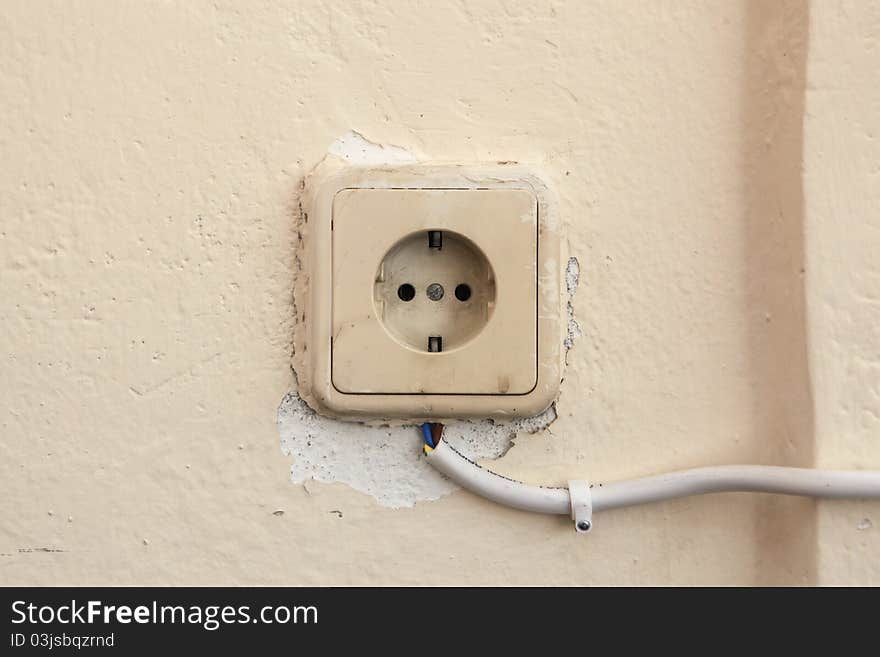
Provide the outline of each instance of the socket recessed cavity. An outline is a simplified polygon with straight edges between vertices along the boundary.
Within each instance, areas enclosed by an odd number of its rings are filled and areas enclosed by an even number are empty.
[[[481,249],[467,237],[455,232],[438,229],[431,229],[410,234],[399,241],[386,253],[379,264],[373,291],[373,299],[377,317],[390,336],[405,346],[421,351],[446,353],[464,345],[479,334],[492,316],[496,297],[496,285],[492,266]],[[454,290],[454,294],[446,294],[446,290]]]

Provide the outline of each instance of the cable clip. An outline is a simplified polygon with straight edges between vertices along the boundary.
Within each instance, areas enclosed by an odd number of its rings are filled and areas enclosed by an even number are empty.
[[[571,511],[571,516],[574,521],[576,531],[579,533],[588,533],[592,528],[592,500],[589,482],[585,480],[573,480],[568,482],[568,488],[570,497]]]

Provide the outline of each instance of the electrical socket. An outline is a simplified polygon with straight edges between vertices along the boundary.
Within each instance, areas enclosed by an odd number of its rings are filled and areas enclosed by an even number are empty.
[[[561,376],[564,317],[562,310],[562,261],[555,203],[545,184],[530,170],[516,165],[488,166],[412,166],[401,168],[351,167],[309,182],[305,199],[304,268],[307,312],[295,360],[302,397],[321,413],[340,417],[425,419],[528,416],[542,412],[556,398]]]

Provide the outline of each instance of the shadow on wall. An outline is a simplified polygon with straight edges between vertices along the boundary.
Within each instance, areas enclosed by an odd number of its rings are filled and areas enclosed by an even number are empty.
[[[790,0],[770,3],[759,0],[748,0],[741,116],[742,132],[742,190],[746,211],[743,217],[747,329],[752,391],[752,418],[757,462],[793,466],[813,466],[813,418],[808,366],[804,277],[804,204],[802,183],[803,127],[809,16],[807,0]],[[814,501],[799,498],[764,496],[757,506],[755,571],[758,584],[815,582],[816,517]]]

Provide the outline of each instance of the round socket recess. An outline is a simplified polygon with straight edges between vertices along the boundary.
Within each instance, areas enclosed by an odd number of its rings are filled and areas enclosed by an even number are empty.
[[[482,251],[468,238],[456,232],[437,229],[413,233],[398,241],[385,255],[378,268],[374,288],[374,302],[376,314],[385,330],[397,341],[415,350],[426,352],[445,352],[457,349],[479,334],[491,318],[496,298],[495,278],[490,262]]]

